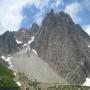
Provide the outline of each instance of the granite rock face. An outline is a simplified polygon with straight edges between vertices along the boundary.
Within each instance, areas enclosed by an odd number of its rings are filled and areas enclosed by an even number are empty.
[[[84,83],[86,77],[90,77],[90,48],[88,46],[90,43],[90,38],[87,33],[82,30],[82,29],[79,25],[75,24],[69,15],[63,12],[58,13],[54,13],[54,12],[52,9],[51,12],[46,15],[44,19],[40,28],[40,32],[35,39],[35,40],[31,45],[31,47],[35,49],[40,57],[48,63],[52,68],[54,70],[61,76],[66,79],[66,80],[72,84],[77,85]]]
[[[25,28],[21,28],[20,30],[16,32],[15,36],[16,40],[21,41],[23,44],[28,42],[31,38],[32,34],[30,30]]]
[[[6,32],[0,36],[0,55],[7,55],[17,50],[17,45],[14,32],[10,32],[8,31]]]
[[[4,65],[5,67],[9,67],[9,66],[8,62],[4,61],[1,57],[0,60],[0,64]]]
[[[0,56],[3,55],[7,55],[13,53],[11,52],[15,52],[19,50],[22,46],[23,45],[27,43],[29,42],[27,41],[30,41],[32,36],[36,35],[38,32],[39,26],[35,23],[31,25],[33,26],[29,29],[26,28],[22,28],[15,32],[6,31],[4,34],[0,35]]]
[[[39,26],[35,23],[33,23],[30,29],[31,32],[33,36],[36,36],[38,34],[39,30]]]

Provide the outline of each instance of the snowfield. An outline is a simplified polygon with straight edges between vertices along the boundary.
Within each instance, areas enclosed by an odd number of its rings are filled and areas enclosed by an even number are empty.
[[[12,69],[12,66],[11,61],[12,57],[8,56],[9,57],[2,56],[1,57],[4,61],[8,62],[9,66],[9,67],[7,68]]]
[[[87,46],[90,48],[90,45]]]
[[[82,85],[85,86],[90,86],[90,78],[86,78],[86,80],[84,84]]]
[[[31,44],[34,40],[34,38],[36,37],[32,36],[30,41],[28,41],[28,44]]]
[[[27,44],[26,42],[23,46],[23,47],[27,47],[28,46],[33,42],[35,37],[33,36],[32,35],[30,42],[29,40]]]
[[[34,49],[32,49],[33,52],[37,55],[38,55],[36,50]]]
[[[15,83],[19,86],[21,86],[21,82],[17,82]]]
[[[17,44],[22,44],[22,42],[18,40],[16,40]]]

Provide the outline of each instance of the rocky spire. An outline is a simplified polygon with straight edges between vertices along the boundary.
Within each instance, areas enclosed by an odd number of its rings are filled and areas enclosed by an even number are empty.
[[[39,26],[35,23],[33,23],[30,29],[31,33],[34,35],[36,35],[39,31]]]

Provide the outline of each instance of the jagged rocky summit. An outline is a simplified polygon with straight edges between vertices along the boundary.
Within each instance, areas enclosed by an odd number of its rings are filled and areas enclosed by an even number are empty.
[[[72,84],[76,85],[80,85],[84,83],[86,78],[86,77],[90,77],[90,48],[88,46],[90,43],[90,37],[80,26],[80,25],[74,23],[70,16],[67,14],[63,12],[58,13],[54,13],[54,12],[52,9],[51,12],[47,14],[42,22],[40,29],[40,33],[37,36],[34,41],[31,45],[31,47],[35,49],[40,57],[44,60],[51,66],[53,70],[57,72],[58,74],[59,75],[64,78],[69,82]]]
[[[44,60],[53,70],[56,76],[56,74],[63,78],[71,84],[76,85],[82,85],[85,81],[85,79],[90,77],[90,37],[78,24],[75,24],[69,15],[63,12],[55,13],[54,12],[52,9],[51,12],[47,13],[40,27],[35,23],[33,23],[30,29],[27,29],[23,28],[19,30],[16,32],[10,32],[8,31],[1,35],[0,38],[0,56],[5,55],[11,54],[12,52],[16,53],[14,56],[18,53],[20,53],[20,56],[16,58],[16,57],[13,59],[17,59],[16,66],[18,65],[17,62],[19,61],[19,57],[25,56],[19,52],[24,52],[21,47],[24,45],[30,46],[29,45],[28,41],[30,41],[32,36],[36,37],[35,38],[34,43],[33,41],[30,45],[32,51],[32,49],[37,51],[38,56],[33,57],[34,58],[30,57],[27,59],[29,62],[29,58],[31,58],[33,61],[35,57],[37,57],[38,57],[38,65],[37,66],[35,62],[35,67],[41,65],[39,62],[39,61]],[[29,67],[29,63],[32,64],[31,61],[27,64],[25,68],[26,70],[28,65]],[[42,71],[47,69],[45,65],[45,68],[42,68]],[[20,69],[22,69],[22,65],[20,63]],[[19,63],[22,61],[23,63],[23,59],[21,59]],[[37,73],[38,71],[38,69],[34,69],[36,70]],[[33,56],[33,53],[31,53],[31,56]],[[0,61],[0,62],[4,63],[1,61]],[[29,72],[28,69],[27,72]],[[25,59],[24,60],[26,63]],[[45,73],[46,74],[47,70]],[[25,48],[27,48],[26,46]],[[33,66],[32,68],[34,68]]]
[[[31,40],[31,37],[36,35],[37,34],[39,30],[39,26],[35,23],[33,23],[31,28],[30,29],[22,28],[15,32],[13,31],[14,32],[6,31],[4,34],[0,35],[0,56],[4,55],[8,55],[12,53],[14,53],[18,51],[20,47],[23,47],[21,46],[27,43],[28,43],[29,40]]]
[[[14,32],[10,32],[8,31],[6,32],[0,36],[0,55],[6,55],[11,53],[17,51],[17,45],[16,40],[14,36]]]

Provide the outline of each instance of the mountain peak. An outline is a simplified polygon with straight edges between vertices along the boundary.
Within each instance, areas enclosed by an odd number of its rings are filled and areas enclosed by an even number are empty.
[[[12,52],[17,50],[17,44],[15,38],[14,32],[6,31],[5,33],[0,36],[0,55],[5,54],[6,55],[12,53]]]
[[[82,29],[83,28],[78,27],[73,21],[69,15],[63,12],[57,13],[55,13],[52,11],[46,15],[42,23],[40,30],[41,31],[37,38],[34,41],[34,45],[33,45],[35,50],[36,50],[40,57],[50,64],[50,65],[58,74],[64,78],[69,82],[73,84],[80,84],[84,83],[86,76],[88,76],[90,75],[90,71],[88,67],[89,66],[90,66],[89,60],[90,58],[90,54],[88,50],[88,41],[90,44],[90,40],[88,36]],[[83,62],[83,67],[82,65]],[[87,63],[88,65],[85,64]],[[76,78],[77,76],[77,80]]]
[[[61,12],[56,14],[57,22],[67,23],[66,24],[68,23],[70,24],[74,24],[74,23],[72,19],[68,14],[64,12]]]
[[[54,25],[54,27],[58,24],[74,24],[73,20],[72,19],[67,13],[63,12],[55,13],[53,9],[48,13],[47,13],[42,23],[44,25],[42,26],[49,25],[51,27],[53,27]]]

